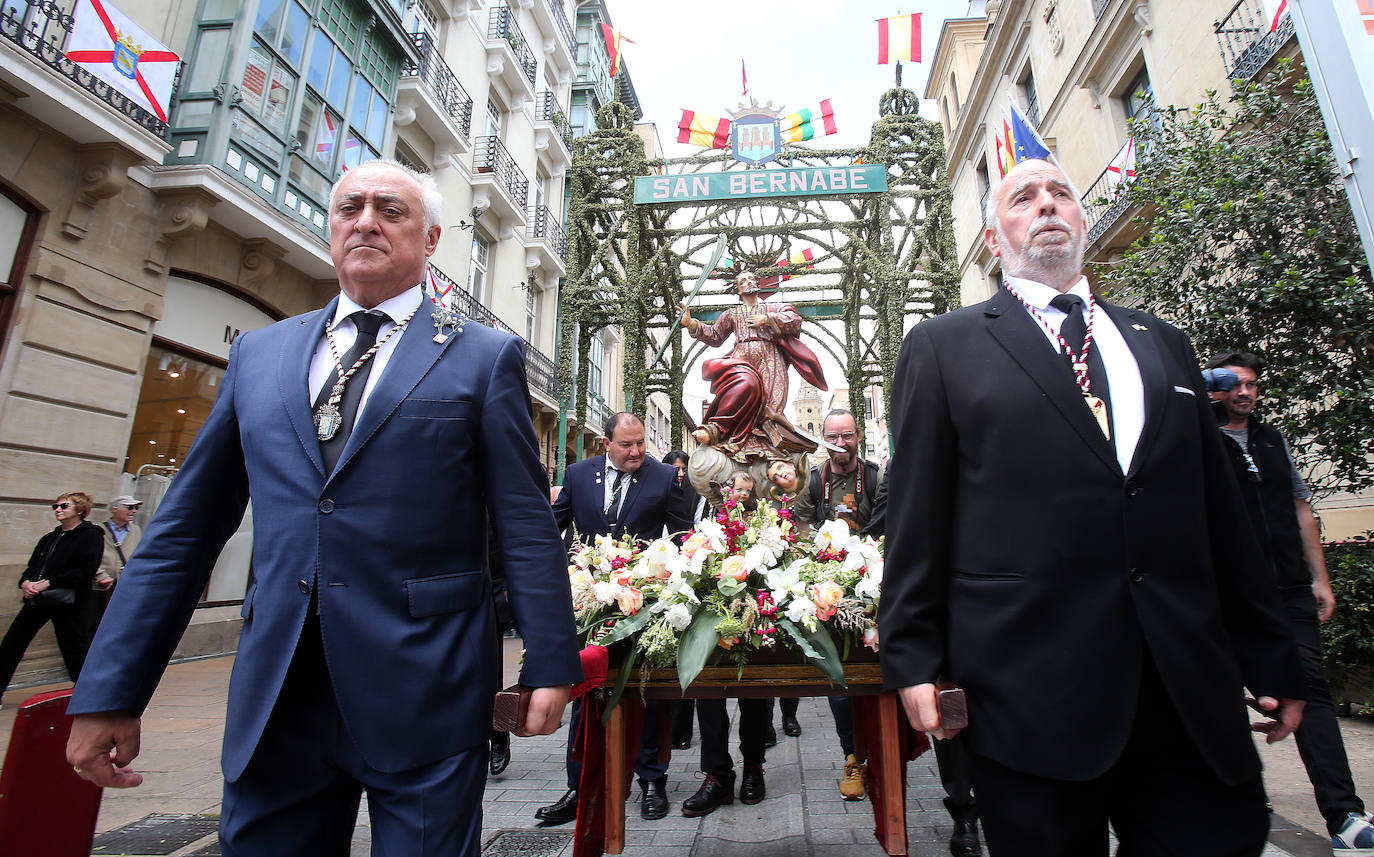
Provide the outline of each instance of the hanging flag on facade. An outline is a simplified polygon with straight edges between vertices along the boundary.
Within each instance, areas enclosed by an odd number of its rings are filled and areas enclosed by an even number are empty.
[[[318,131],[314,153],[314,157],[327,167],[331,164],[333,156],[337,130],[335,119],[329,111],[325,109]]]
[[[1024,116],[1013,101],[1008,106],[1008,141],[1009,157],[1008,168],[1024,161],[1032,159],[1053,160],[1052,154],[1032,125]]]
[[[999,178],[1004,177],[1007,171],[1007,154],[1008,150],[1002,135],[995,135],[994,138],[996,158],[995,159],[999,175]],[[1004,119],[1004,133],[1009,136],[1009,130]]]
[[[782,134],[785,142],[797,142],[837,133],[837,129],[830,99],[825,99],[815,108],[804,108],[783,118],[782,123]]]
[[[1124,145],[1107,167],[1107,183],[1109,189],[1114,189],[1129,183],[1136,178],[1136,145],[1133,137],[1129,137]]]
[[[1263,6],[1266,16],[1266,21],[1269,25],[1269,31],[1276,31],[1284,19],[1288,18],[1290,14],[1288,0],[1264,0]]]
[[[439,279],[436,275],[434,266],[428,263],[427,267],[428,279],[430,287],[430,299],[437,306],[448,306],[448,298],[453,288],[453,284]]]
[[[698,113],[690,110],[684,110],[679,123],[678,142],[710,148],[724,149],[730,146],[730,120]]]
[[[621,56],[622,43],[627,42],[631,44],[637,44],[631,39],[625,38],[622,32],[602,23],[600,27],[603,35],[610,64],[610,77],[615,78],[618,72]]]
[[[905,60],[913,62],[921,62],[921,13],[910,14],[878,19],[879,41],[878,64],[888,64]]]
[[[169,102],[180,58],[111,4],[102,0],[77,0],[73,12],[73,21],[66,56],[152,113],[163,122],[168,122],[166,106]]]

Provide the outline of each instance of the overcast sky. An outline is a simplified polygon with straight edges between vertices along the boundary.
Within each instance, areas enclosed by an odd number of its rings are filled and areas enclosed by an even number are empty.
[[[844,3],[810,0],[697,0],[690,4],[659,3],[649,0],[606,0],[614,26],[637,44],[624,45],[623,56],[645,114],[642,121],[654,124],[667,157],[689,156],[702,150],[676,142],[677,126],[684,108],[727,120],[742,100],[741,59],[747,71],[749,94],[762,105],[770,101],[785,114],[831,99],[838,133],[808,142],[812,148],[853,148],[867,145],[881,95],[894,85],[894,65],[878,65],[878,18],[922,12],[922,64],[902,63],[903,85],[922,96],[944,19],[969,16],[969,0],[927,0],[919,5],[888,0],[850,0]],[[696,366],[689,374],[685,392],[688,409],[700,414],[699,400],[710,393]],[[825,353],[820,354],[831,389],[845,385],[839,366]],[[922,101],[922,115],[934,119],[939,115],[933,102]],[[794,398],[799,382],[793,372],[789,391]]]

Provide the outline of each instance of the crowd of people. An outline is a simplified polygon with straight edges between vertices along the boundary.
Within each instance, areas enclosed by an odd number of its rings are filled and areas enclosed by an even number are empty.
[[[1032,159],[1013,168],[988,194],[985,241],[1005,277],[991,300],[918,323],[904,339],[892,394],[892,458],[885,468],[863,458],[854,414],[833,410],[822,423],[829,460],[802,474],[785,453],[799,438],[762,380],[812,362],[793,342],[800,322],[741,287],[742,308],[709,327],[683,314],[692,335],[716,343],[734,329],[741,352],[711,366],[732,392],[712,410],[702,442],[766,455],[767,470],[725,468],[714,488],[741,502],[789,503],[799,527],[845,521],[854,533],[886,536],[879,655],[886,688],[898,694],[911,725],[933,737],[958,855],[1106,855],[1110,826],[1124,855],[1260,854],[1269,828],[1259,760],[1247,728],[1246,693],[1270,742],[1295,732],[1337,855],[1374,855],[1374,825],[1355,791],[1321,671],[1317,626],[1336,609],[1307,492],[1281,435],[1253,417],[1262,363],[1242,349],[1211,360],[1234,381],[1205,387],[1191,343],[1162,319],[1098,299],[1082,275],[1085,234],[1080,200],[1056,166]],[[374,854],[477,855],[483,782],[511,762],[508,738],[490,733],[502,627],[515,623],[525,648],[519,683],[531,691],[517,735],[552,734],[582,673],[566,572],[568,536],[679,537],[712,511],[681,450],[654,460],[638,416],[616,413],[602,429],[605,454],[568,466],[561,489],[550,492],[534,434],[519,339],[455,319],[425,298],[420,283],[441,231],[434,180],[391,161],[372,161],[345,174],[329,199],[331,248],[341,294],[324,309],[237,338],[215,407],[142,540],[133,497],[113,498],[105,525],[90,524],[91,497],[69,492],[52,504],[57,527],[39,541],[19,583],[25,602],[0,646],[0,675],[7,681],[36,631],[51,620],[75,687],[69,760],[78,773],[105,787],[135,787],[140,717],[251,490],[255,507],[255,554],[224,739],[223,855],[345,855],[362,794],[370,804]],[[766,800],[765,751],[776,738],[771,700],[739,702],[740,770],[736,775],[725,701],[648,705],[636,767],[641,816],[657,820],[670,812],[657,722],[673,717],[673,746],[690,746],[694,718],[701,740],[702,787],[679,807],[687,817]],[[830,697],[845,799],[863,799],[866,776],[847,699]],[[577,759],[569,753],[567,794],[535,814],[548,825],[571,822],[585,805]],[[943,719],[938,693],[956,685],[966,691],[969,725],[961,732]],[[781,700],[783,733],[800,734],[794,701]],[[445,510],[441,526],[412,506]]]

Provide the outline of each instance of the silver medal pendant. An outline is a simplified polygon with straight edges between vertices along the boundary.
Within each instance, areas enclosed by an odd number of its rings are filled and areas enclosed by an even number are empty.
[[[315,411],[314,420],[317,430],[317,436],[320,441],[327,442],[333,437],[341,426],[342,420],[339,410],[331,404],[325,403]]]

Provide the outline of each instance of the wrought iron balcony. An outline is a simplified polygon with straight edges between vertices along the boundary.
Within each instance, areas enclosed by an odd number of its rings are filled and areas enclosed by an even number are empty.
[[[493,174],[509,195],[516,207],[523,208],[527,202],[529,181],[517,165],[513,157],[496,135],[476,138],[473,159],[474,174]]]
[[[488,39],[501,39],[507,42],[518,61],[525,76],[531,86],[535,85],[537,61],[534,53],[516,22],[514,12],[507,5],[497,5],[490,9],[487,35]]]
[[[544,393],[556,403],[559,399],[558,375],[556,363],[534,346],[527,343],[526,356],[526,368],[528,380],[531,387]]]
[[[1126,199],[1123,188],[1108,165],[1081,199],[1086,213],[1087,245],[1091,247],[1107,230],[1111,228],[1130,207]]]
[[[473,101],[442,58],[437,46],[427,33],[410,34],[419,52],[419,63],[407,63],[402,69],[402,76],[417,77],[429,86],[438,102],[446,111],[449,117],[465,138],[470,132]]]
[[[558,221],[553,215],[548,206],[543,205],[532,208],[527,226],[527,234],[530,238],[546,242],[553,250],[559,259],[566,261],[567,241],[564,231]]]
[[[72,13],[76,0],[53,0],[19,3],[13,0],[0,11],[0,36],[8,40],[58,74],[66,78],[116,110],[126,118],[165,140],[168,135],[168,126],[165,122],[83,67],[65,58],[65,48],[74,20]],[[168,104],[169,116],[174,105]]]
[[[1294,37],[1294,26],[1291,16],[1285,16],[1275,28],[1261,0],[1238,0],[1227,15],[1213,25],[1228,78],[1234,81],[1249,81],[1258,75],[1288,41]]]
[[[539,94],[536,115],[536,120],[548,122],[552,124],[567,147],[571,147],[572,135],[570,123],[566,115],[559,106],[554,93],[550,91],[545,91]]]
[[[557,30],[571,54],[576,55],[576,49],[574,33],[564,10],[561,0],[547,0]]]

